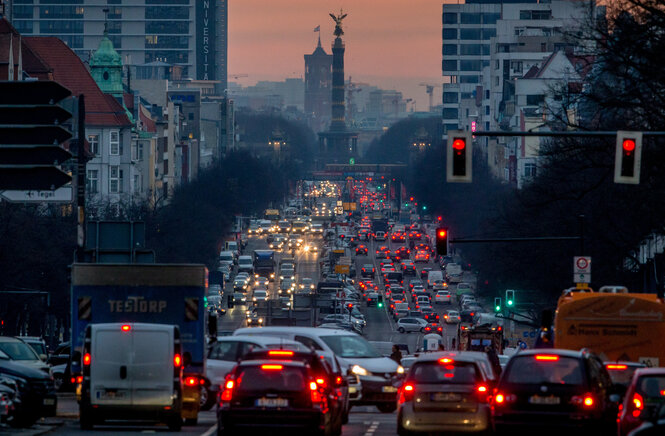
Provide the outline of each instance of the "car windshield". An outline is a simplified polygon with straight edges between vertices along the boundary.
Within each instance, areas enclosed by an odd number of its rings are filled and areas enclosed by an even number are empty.
[[[358,336],[344,335],[335,335],[333,336],[322,336],[321,338],[332,350],[338,356],[345,358],[376,358],[382,356],[365,339]]]
[[[636,391],[645,397],[646,400],[651,400],[658,399],[659,401],[663,401],[665,395],[662,394],[665,392],[665,375],[650,375],[640,377],[637,383]]]
[[[583,382],[583,376],[580,361],[575,358],[552,355],[528,355],[514,358],[507,370],[508,372],[505,377],[506,383],[523,384],[550,384],[581,385]]]
[[[458,362],[451,359],[440,359],[442,360],[431,362],[422,362],[414,364],[408,376],[408,381],[425,384],[475,384],[479,379],[479,373],[476,365],[470,362]]]
[[[2,342],[0,345],[0,351],[1,351],[8,355],[10,359],[15,360],[39,360],[39,358],[35,351],[28,345],[22,342]]]
[[[254,392],[258,391],[265,392],[275,391],[288,392],[297,392],[306,390],[306,374],[304,368],[296,367],[290,367],[279,364],[267,364],[259,366],[251,366],[242,368],[236,378],[238,392]]]

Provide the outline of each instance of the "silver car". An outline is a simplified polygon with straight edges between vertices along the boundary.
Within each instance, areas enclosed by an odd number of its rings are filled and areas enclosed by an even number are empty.
[[[428,325],[427,321],[421,318],[411,317],[405,317],[398,320],[396,324],[397,325],[397,329],[400,333],[411,332],[420,332],[424,331],[424,327]]]
[[[401,435],[410,432],[431,432],[480,433],[490,430],[490,406],[488,401],[492,386],[492,381],[481,367],[477,358],[462,351],[454,353],[427,353],[418,358],[411,367],[398,395],[398,412],[397,433]]]

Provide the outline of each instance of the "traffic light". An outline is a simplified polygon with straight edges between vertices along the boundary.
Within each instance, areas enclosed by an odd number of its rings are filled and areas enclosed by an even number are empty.
[[[353,304],[351,303],[347,303],[346,308],[349,313],[352,312],[353,306]]]
[[[54,190],[70,182],[72,177],[60,169],[60,165],[71,158],[71,154],[60,145],[72,138],[72,133],[65,126],[72,116],[70,112],[56,104],[71,95],[71,91],[53,81],[0,81],[0,191],[25,191]]]
[[[472,180],[472,137],[470,132],[455,130],[450,130],[447,135],[447,182],[461,182],[470,183]]]
[[[507,306],[510,307],[514,306],[515,298],[515,291],[513,290],[506,290],[505,297]]]
[[[436,229],[436,248],[438,256],[443,256],[447,255],[448,251],[448,229],[441,227]]]
[[[501,299],[500,297],[495,297],[494,302],[494,308],[495,312],[501,312],[502,308]]]
[[[622,131],[617,131],[616,145],[615,171],[614,178],[614,183],[631,184],[639,184],[641,161],[642,139],[642,132]]]

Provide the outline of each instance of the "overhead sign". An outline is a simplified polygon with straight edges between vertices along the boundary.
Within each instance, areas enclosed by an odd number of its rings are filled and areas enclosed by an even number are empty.
[[[350,273],[350,265],[346,265],[338,264],[336,265],[335,266],[335,273],[340,274],[344,274],[349,275]]]
[[[52,191],[50,190],[10,190],[0,191],[0,198],[6,201],[15,203],[46,202],[60,202],[67,203],[73,201],[73,190],[71,186],[65,186]]]
[[[351,258],[347,256],[343,256],[342,258],[341,256],[338,262],[338,263],[344,265],[351,265]]]

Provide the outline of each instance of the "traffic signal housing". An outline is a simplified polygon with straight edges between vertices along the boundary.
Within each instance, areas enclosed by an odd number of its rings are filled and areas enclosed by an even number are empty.
[[[472,180],[472,137],[471,132],[452,130],[447,133],[447,152],[446,175],[447,182],[457,182],[470,183]]]
[[[515,291],[513,290],[506,290],[505,298],[506,302],[506,306],[511,307],[513,307],[515,303]]]
[[[448,235],[449,233],[447,228],[440,227],[436,229],[436,247],[437,255],[442,256],[446,256],[448,253]]]
[[[642,141],[642,132],[626,131],[617,131],[616,142],[616,150],[615,167],[614,182],[622,184],[639,184],[641,163]]]
[[[495,312],[501,312],[502,308],[502,302],[500,297],[495,297],[494,302],[494,308]]]

